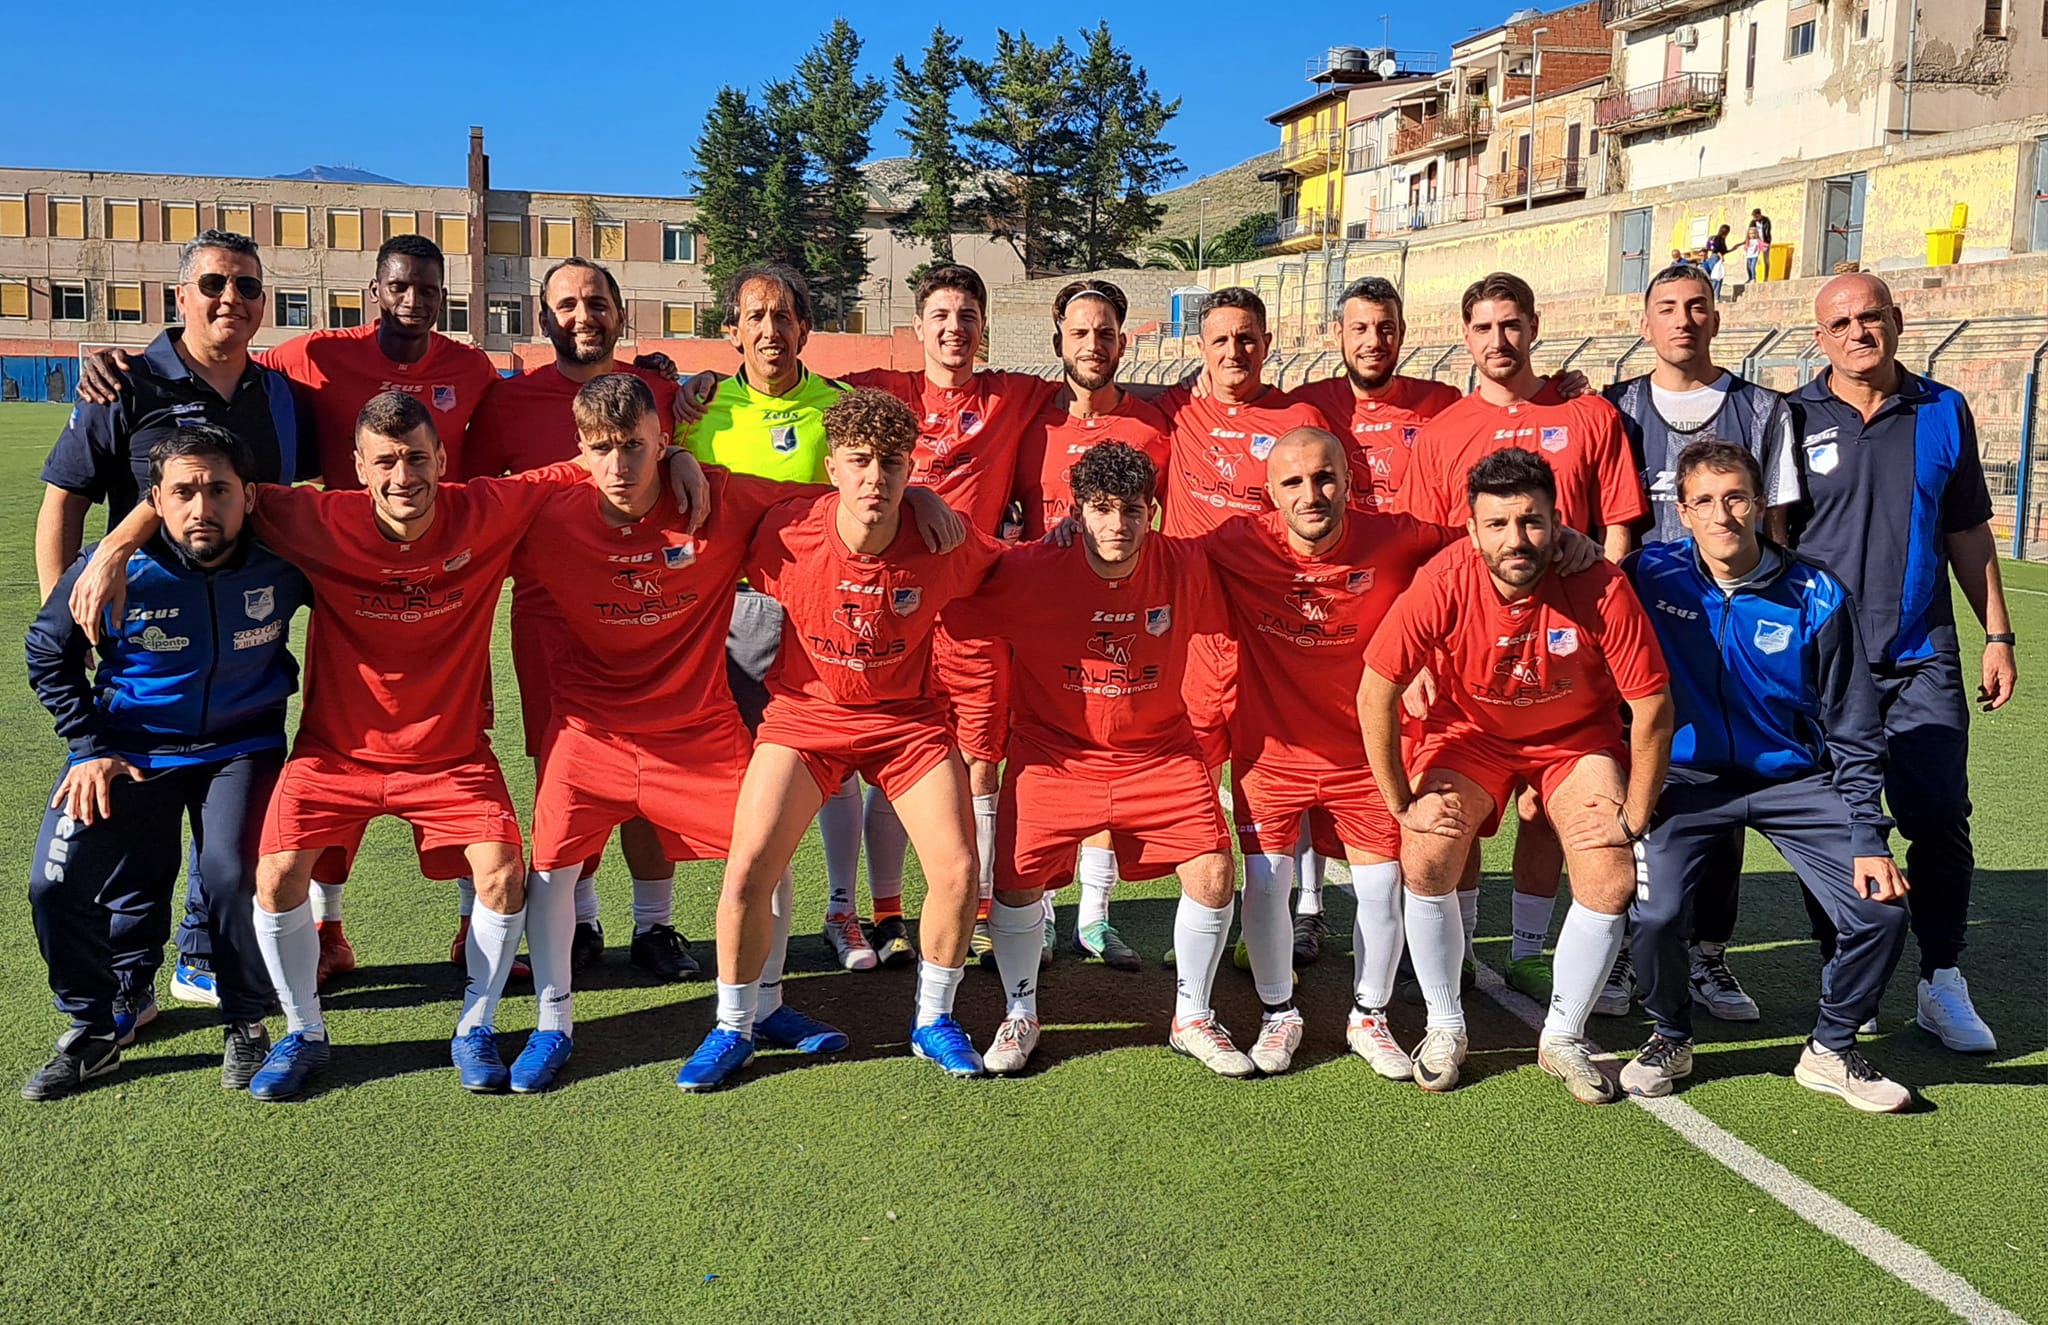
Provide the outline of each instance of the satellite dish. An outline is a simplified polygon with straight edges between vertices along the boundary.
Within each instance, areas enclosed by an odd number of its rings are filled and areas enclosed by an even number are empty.
[[[1381,79],[1392,79],[1398,71],[1398,64],[1392,57],[1383,57],[1375,67],[1375,71]]]

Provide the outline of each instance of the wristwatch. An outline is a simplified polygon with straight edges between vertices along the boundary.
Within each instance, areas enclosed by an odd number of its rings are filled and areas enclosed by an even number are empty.
[[[1988,633],[1985,637],[1986,645],[2001,644],[2011,647],[2016,647],[2016,636],[2013,632]]]

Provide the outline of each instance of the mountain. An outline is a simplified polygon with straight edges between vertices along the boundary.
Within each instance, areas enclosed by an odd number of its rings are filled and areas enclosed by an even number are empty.
[[[295,173],[275,175],[271,178],[283,180],[384,184],[402,184],[400,181],[352,166],[316,165]]]
[[[1168,208],[1154,239],[1195,236],[1205,211],[1207,234],[1214,236],[1251,214],[1272,215],[1277,204],[1275,184],[1258,181],[1257,175],[1278,165],[1280,154],[1277,149],[1156,196],[1154,200]],[[1204,208],[1200,200],[1206,197],[1208,201]]]

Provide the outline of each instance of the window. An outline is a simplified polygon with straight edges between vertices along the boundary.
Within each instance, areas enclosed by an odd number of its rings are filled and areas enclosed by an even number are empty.
[[[164,241],[182,245],[197,234],[197,204],[190,202],[164,202],[162,206],[162,228]]]
[[[0,196],[0,237],[25,237],[27,232],[26,221],[26,198],[22,195]]]
[[[469,309],[467,297],[446,297],[437,324],[438,329],[445,334],[467,335],[469,331]]]
[[[2006,7],[2005,0],[1986,0],[1984,8],[1984,17],[1982,35],[1991,38],[2004,38],[2006,34]]]
[[[621,261],[625,259],[625,228],[623,222],[611,221],[599,221],[594,223],[594,245],[597,258],[602,261]]]
[[[328,209],[328,244],[331,249],[346,251],[360,251],[362,247],[362,217],[359,209]]]
[[[678,337],[691,336],[695,334],[695,307],[691,304],[663,303],[663,335]]]
[[[110,199],[105,202],[105,236],[110,240],[129,242],[139,241],[141,236],[140,217],[140,204],[138,200],[120,200]]]
[[[50,235],[55,238],[80,239],[85,238],[85,207],[83,198],[54,198],[49,199],[50,225]]]
[[[87,316],[86,286],[81,282],[53,282],[51,288],[52,321],[85,321]]]
[[[1757,57],[1759,24],[1752,23],[1748,25],[1746,69],[1744,86],[1746,91],[1754,91]]]
[[[274,244],[280,248],[309,248],[309,217],[306,207],[281,207],[274,208]]]
[[[487,217],[486,247],[488,253],[515,256],[523,253],[523,224],[517,215],[492,214]]]
[[[143,320],[142,287],[138,284],[109,283],[107,287],[108,321],[139,323]]]
[[[276,294],[275,324],[282,328],[309,328],[311,324],[310,313],[310,297],[307,292],[278,290]]]
[[[1856,15],[1856,39],[1861,40],[1868,39],[1870,31],[1870,14],[1869,5],[1865,4],[1858,9]]]
[[[523,336],[523,300],[516,297],[492,297],[487,300],[487,335]]]
[[[418,233],[416,213],[411,211],[384,211],[383,216],[383,237],[386,241],[395,236]]]
[[[540,256],[554,258],[574,256],[574,226],[572,220],[564,218],[543,218],[540,227]]]
[[[328,327],[337,329],[361,327],[363,321],[363,297],[361,292],[348,292],[330,291],[328,298]]]
[[[182,325],[183,319],[178,307],[177,300],[178,285],[174,283],[164,283],[162,287],[163,320],[166,325]]]
[[[1809,18],[1788,28],[1787,43],[1787,59],[1802,57],[1811,53],[1815,45],[1816,20]]]
[[[444,254],[466,254],[468,250],[468,215],[443,213],[437,215],[437,242]]]
[[[8,278],[0,280],[0,318],[15,319],[26,319],[29,315],[30,304],[28,283],[25,279]]]
[[[663,262],[690,263],[696,261],[696,233],[686,225],[673,223],[663,223]]]
[[[1600,136],[1598,128],[1589,131],[1586,149],[1588,156],[1598,156],[1600,149]]]
[[[239,204],[221,203],[218,208],[218,228],[246,236],[252,236],[253,228],[253,210],[250,204]]]

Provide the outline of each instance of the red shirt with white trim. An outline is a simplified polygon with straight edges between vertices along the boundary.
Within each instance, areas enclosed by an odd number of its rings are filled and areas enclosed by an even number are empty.
[[[1170,448],[1167,438],[1170,427],[1165,418],[1148,403],[1124,391],[1116,408],[1104,415],[1074,417],[1057,394],[1049,400],[1025,430],[1016,467],[1015,495],[1023,514],[1021,539],[1034,542],[1072,511],[1072,491],[1067,479],[1070,468],[1092,447],[1104,441],[1121,441],[1146,453],[1155,464],[1163,493]]]
[[[849,385],[883,390],[905,402],[919,419],[919,438],[913,455],[910,482],[931,488],[978,530],[993,536],[999,532],[1015,479],[1021,438],[1047,397],[1058,390],[1060,383],[1028,374],[989,370],[977,371],[963,388],[933,386],[925,372],[876,369],[853,373],[844,379]]]
[[[1256,514],[1272,509],[1265,488],[1265,460],[1279,437],[1297,426],[1330,428],[1325,416],[1313,406],[1271,386],[1252,404],[1227,404],[1212,396],[1195,397],[1187,387],[1173,386],[1153,401],[1172,426],[1163,531],[1172,536],[1191,537],[1206,533],[1237,514]]]

